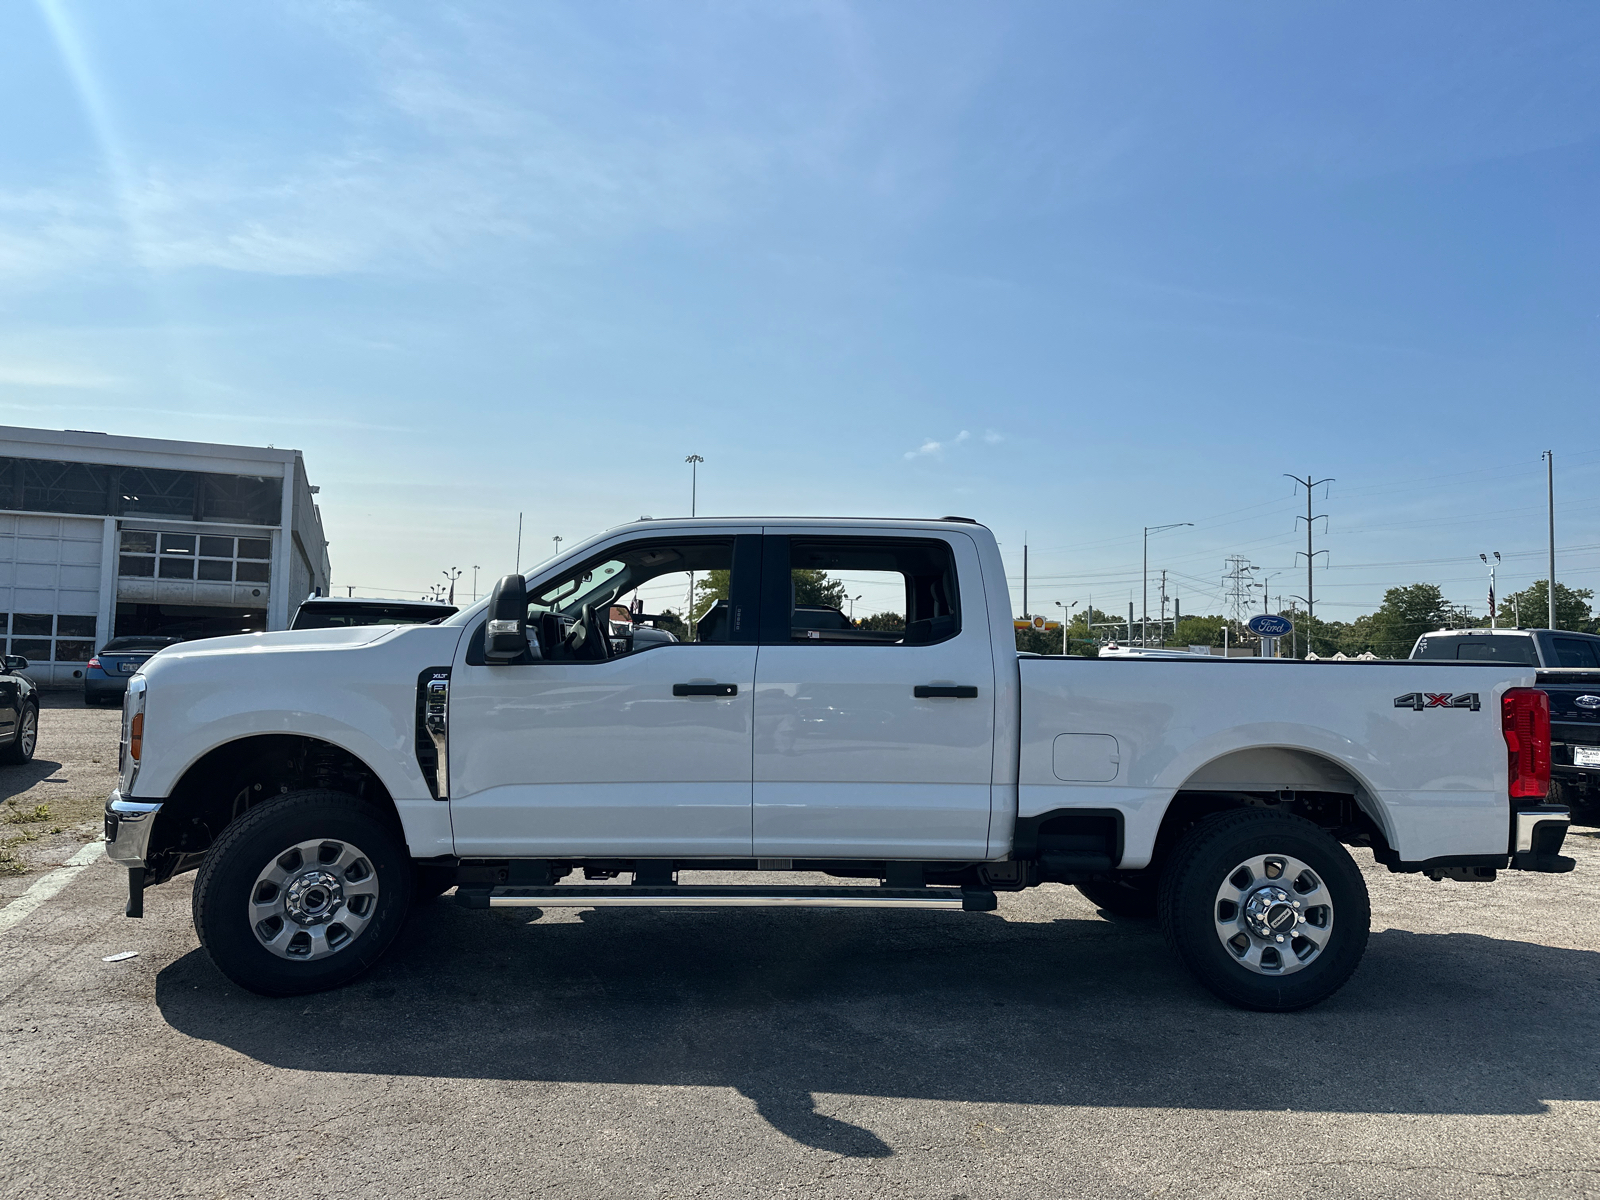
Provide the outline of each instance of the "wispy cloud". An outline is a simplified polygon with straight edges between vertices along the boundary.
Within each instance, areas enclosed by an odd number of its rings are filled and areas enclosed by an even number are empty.
[[[0,386],[39,387],[85,389],[103,389],[117,386],[121,381],[115,377],[98,372],[61,364],[25,363],[0,361]]]
[[[955,437],[943,442],[929,438],[924,440],[921,446],[904,454],[906,461],[921,458],[941,459],[945,452],[970,440],[971,436],[969,430],[961,430]]]

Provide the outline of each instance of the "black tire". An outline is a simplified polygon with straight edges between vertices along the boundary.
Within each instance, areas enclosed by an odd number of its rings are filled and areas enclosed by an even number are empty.
[[[9,765],[24,765],[32,761],[37,746],[39,711],[38,704],[25,703],[20,710],[12,743],[0,750],[0,762]]]
[[[290,792],[257,806],[224,830],[201,865],[193,890],[193,918],[199,940],[219,969],[241,987],[268,996],[298,995],[341,986],[361,975],[380,959],[404,923],[414,887],[413,863],[392,818],[350,795],[332,789]],[[311,915],[305,905],[297,909],[304,922],[285,916],[298,887],[300,901],[312,896],[323,911]],[[295,848],[313,842],[320,861],[314,863]],[[262,932],[276,921],[276,953]],[[287,872],[280,886],[263,878],[273,870]],[[278,908],[255,907],[267,888],[266,900]],[[308,948],[295,951],[297,938]],[[334,890],[344,898],[329,899]]]
[[[1157,910],[1157,882],[1154,875],[1142,875],[1114,880],[1076,884],[1076,889],[1095,906],[1119,917],[1138,918],[1153,918]]]
[[[1310,821],[1273,810],[1245,809],[1212,814],[1182,836],[1161,878],[1157,910],[1166,941],[1197,979],[1218,996],[1240,1007],[1260,1011],[1292,1011],[1316,1004],[1336,992],[1353,974],[1364,952],[1370,928],[1370,905],[1363,875],[1342,845]],[[1283,929],[1272,938],[1256,936],[1252,929]],[[1328,923],[1325,935],[1314,923],[1320,919]],[[1304,875],[1292,866],[1295,859],[1308,870]],[[1224,934],[1231,928],[1238,931],[1225,943]],[[1257,925],[1249,925],[1253,903]],[[1280,875],[1270,875],[1276,858]]]

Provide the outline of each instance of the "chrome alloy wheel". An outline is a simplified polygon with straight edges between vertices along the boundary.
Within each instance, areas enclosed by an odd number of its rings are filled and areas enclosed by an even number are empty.
[[[36,748],[38,731],[38,721],[37,710],[29,706],[23,709],[18,737],[18,743],[22,750],[25,757],[31,758]]]
[[[1230,872],[1217,890],[1213,913],[1217,935],[1230,955],[1247,970],[1263,975],[1278,976],[1294,973],[1315,962],[1327,945],[1333,928],[1334,910],[1330,891],[1308,864],[1287,855],[1266,854],[1247,859]]]
[[[368,857],[355,845],[331,839],[313,839],[291,846],[269,861],[258,875],[247,904],[249,923],[260,945],[281,958],[306,961],[325,958],[350,946],[361,934],[376,911],[379,888],[378,876]]]

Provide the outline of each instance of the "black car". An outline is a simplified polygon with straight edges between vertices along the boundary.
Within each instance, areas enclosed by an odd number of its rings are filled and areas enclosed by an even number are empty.
[[[6,655],[0,661],[0,763],[14,765],[26,764],[33,758],[38,738],[39,705],[36,686],[19,673],[28,667],[28,660],[22,656]]]
[[[129,678],[157,651],[182,639],[170,636],[140,635],[114,638],[89,660],[84,675],[84,703],[91,706],[111,702],[120,704],[126,692]]]

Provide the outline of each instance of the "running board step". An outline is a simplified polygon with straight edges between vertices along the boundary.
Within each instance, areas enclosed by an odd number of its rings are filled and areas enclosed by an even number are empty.
[[[696,908],[759,907],[863,908],[962,911],[994,911],[998,905],[993,891],[947,887],[920,888],[848,887],[675,886],[600,886],[572,885],[547,887],[457,888],[456,903],[469,908],[531,907],[692,907]]]

